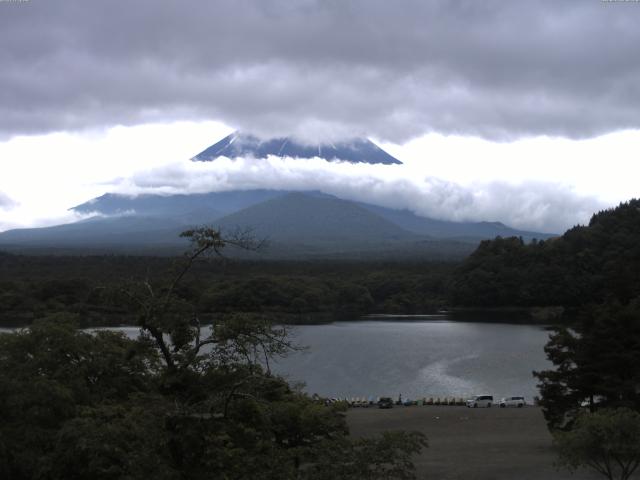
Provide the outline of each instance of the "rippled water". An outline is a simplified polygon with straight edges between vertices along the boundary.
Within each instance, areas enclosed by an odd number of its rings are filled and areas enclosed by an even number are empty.
[[[543,349],[549,334],[540,326],[442,321],[358,321],[319,325],[294,327],[293,332],[296,343],[309,347],[305,352],[297,353],[279,361],[276,370],[293,381],[304,381],[308,392],[328,396],[391,396],[395,398],[401,393],[404,399],[428,396],[465,396],[487,393],[498,397],[523,394],[530,400],[537,394],[536,383],[531,371],[549,368]]]

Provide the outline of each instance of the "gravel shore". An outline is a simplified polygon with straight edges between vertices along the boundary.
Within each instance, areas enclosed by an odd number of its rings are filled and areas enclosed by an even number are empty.
[[[387,430],[417,430],[427,434],[429,445],[415,460],[419,478],[445,480],[582,480],[603,478],[588,471],[580,471],[573,475],[566,470],[559,470],[554,466],[555,454],[552,448],[552,439],[546,427],[541,410],[537,407],[472,409],[464,407],[442,406],[419,406],[407,407],[397,406],[393,409],[363,408],[351,409],[346,416],[353,436],[371,436]]]

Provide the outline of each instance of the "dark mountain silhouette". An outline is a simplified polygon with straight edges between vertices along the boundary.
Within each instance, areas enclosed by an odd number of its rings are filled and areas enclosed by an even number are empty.
[[[143,217],[179,217],[180,223],[208,223],[265,201],[286,195],[291,192],[259,189],[242,191],[216,192],[201,194],[164,196],[156,195],[142,195],[134,197],[112,194],[107,194],[73,208],[76,212],[85,214],[94,213],[108,215],[134,214]],[[408,210],[397,210],[365,203],[343,201],[346,203],[353,203],[366,210],[377,215],[408,232],[434,238],[455,238],[462,241],[477,242],[486,238],[520,236],[526,241],[536,238],[545,239],[554,235],[513,229],[499,222],[455,222],[421,217]],[[254,218],[245,224],[262,224],[273,219],[273,214],[277,214],[277,204],[273,204],[274,213],[261,220]],[[318,192],[303,192],[307,195],[337,199],[338,198]]]
[[[526,241],[534,239],[547,239],[556,235],[551,234],[513,229],[500,222],[455,222],[424,217],[419,216],[405,209],[397,210],[364,203],[358,203],[363,207],[375,213],[408,231],[437,238],[455,238],[459,240],[466,240],[475,242],[482,239],[493,238],[497,236],[508,237],[514,236],[521,237]]]
[[[138,250],[142,245],[152,249],[160,245],[167,246],[187,245],[184,241],[178,237],[179,233],[192,225],[176,218],[143,217],[139,216],[119,216],[117,217],[94,217],[78,222],[50,227],[9,230],[0,234],[0,246],[21,250],[25,249],[50,247],[55,248],[74,248],[91,250],[115,247],[119,249],[130,246],[135,246]]]
[[[399,256],[460,257],[470,253],[481,239],[526,233],[528,237],[547,238],[544,234],[512,230],[502,224],[485,222],[461,224],[419,217],[408,211],[399,211],[341,199],[319,192],[285,192],[262,190],[251,190],[243,192],[223,192],[195,195],[164,196],[148,195],[136,198],[114,195],[106,195],[74,209],[80,213],[97,212],[101,215],[71,224],[42,228],[13,230],[0,234],[0,247],[16,250],[51,248],[72,248],[86,250],[148,250],[151,254],[163,248],[175,253],[186,246],[185,240],[177,237],[182,230],[201,224],[209,224],[228,232],[248,228],[259,238],[266,238],[271,246],[261,256],[281,258],[340,255],[345,257],[382,256]]]
[[[253,228],[257,236],[284,242],[336,243],[347,242],[361,242],[372,243],[389,240],[415,240],[419,238],[416,234],[409,232],[362,207],[352,202],[326,195],[292,192],[260,203],[219,219],[214,223],[226,229],[244,226]]]

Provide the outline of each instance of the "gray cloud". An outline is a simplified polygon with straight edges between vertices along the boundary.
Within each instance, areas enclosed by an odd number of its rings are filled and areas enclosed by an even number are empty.
[[[468,187],[432,177],[419,177],[405,165],[374,165],[341,163],[330,163],[320,159],[305,159],[272,157],[260,160],[239,158],[233,160],[222,157],[214,162],[197,162],[183,161],[152,170],[142,171],[130,178],[118,182],[116,192],[136,195],[142,193],[173,194],[263,188],[282,190],[318,190],[347,199],[366,202],[397,209],[408,209],[421,216],[456,221],[501,221],[512,227],[559,234],[573,225],[587,223],[592,214],[606,206],[595,198],[578,195],[565,185],[539,182],[512,184],[501,182],[479,183]]]
[[[0,210],[7,210],[17,206],[17,202],[16,202],[8,196],[2,192],[0,192]]]
[[[626,128],[640,128],[640,56],[636,55],[640,37],[640,3],[629,2],[532,0],[525,2],[459,0],[390,2],[386,0],[305,0],[161,1],[33,0],[29,2],[0,2],[0,132],[5,135],[182,119],[216,119],[239,128],[263,134],[336,135],[360,133],[397,143],[430,131],[505,140],[532,135],[556,135],[581,138]]]

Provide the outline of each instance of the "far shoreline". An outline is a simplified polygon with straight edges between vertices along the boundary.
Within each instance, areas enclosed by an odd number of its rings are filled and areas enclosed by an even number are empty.
[[[264,312],[245,312],[249,315],[262,316],[271,320],[276,324],[292,327],[310,325],[327,325],[344,322],[354,322],[381,321],[403,323],[408,322],[441,322],[468,323],[491,323],[538,326],[544,327],[558,323],[564,312],[563,307],[487,307],[483,308],[471,307],[452,307],[435,312],[411,314],[373,313],[351,318],[337,318],[319,313],[299,314]],[[104,328],[134,328],[139,326],[135,323],[126,321],[81,321],[78,326],[83,329]],[[40,318],[27,321],[23,319],[14,319],[0,320],[0,330],[10,331],[29,327]],[[201,323],[202,327],[208,327],[214,323],[211,315]]]

